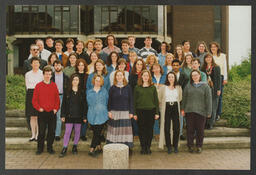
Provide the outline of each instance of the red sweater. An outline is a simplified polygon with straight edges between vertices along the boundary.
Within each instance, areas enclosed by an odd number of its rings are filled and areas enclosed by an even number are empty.
[[[35,108],[38,112],[40,108],[42,108],[47,112],[53,111],[55,109],[58,111],[60,107],[59,93],[57,87],[55,83],[51,81],[51,83],[49,84],[47,84],[42,81],[43,82],[38,83],[35,88],[34,90],[32,102],[34,108]]]

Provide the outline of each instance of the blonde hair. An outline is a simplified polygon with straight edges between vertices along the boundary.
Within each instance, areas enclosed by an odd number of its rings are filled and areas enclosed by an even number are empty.
[[[148,55],[146,59],[146,64],[148,65],[149,64],[149,60],[153,57],[154,59],[154,63],[158,63],[157,58],[155,55]]]
[[[168,64],[167,61],[167,57],[171,56],[173,61],[175,58],[173,54],[171,53],[167,53],[166,55],[165,62],[165,66],[169,65]]]
[[[117,73],[121,72],[122,73],[124,77],[123,81],[123,85],[126,86],[128,83],[125,77],[125,72],[120,70],[116,70],[115,74],[114,75],[114,79],[113,84],[116,85],[117,85],[117,81],[116,77]]]
[[[100,77],[101,85],[99,86],[103,86],[104,84],[104,80],[103,76],[99,75],[96,74],[96,76],[95,74],[92,80],[92,84],[95,85],[95,79],[98,77]]]

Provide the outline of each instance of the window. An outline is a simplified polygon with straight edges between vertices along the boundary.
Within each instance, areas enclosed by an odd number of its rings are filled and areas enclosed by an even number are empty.
[[[221,6],[215,6],[214,9],[214,40],[218,42],[221,46],[221,42],[222,34],[221,36],[222,31],[221,28],[222,30],[221,19],[222,19]]]
[[[14,27],[13,33],[27,33],[31,34],[40,33],[61,33],[59,34],[68,33],[73,33],[78,34],[79,30],[78,29],[79,24],[78,19],[79,6],[60,6],[46,5],[48,6],[43,5],[35,6],[37,5],[29,6],[15,5],[12,12],[13,16],[9,24]]]

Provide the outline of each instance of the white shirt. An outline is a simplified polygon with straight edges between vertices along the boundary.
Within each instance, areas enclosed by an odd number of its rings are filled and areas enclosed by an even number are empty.
[[[25,81],[26,89],[34,89],[37,83],[41,82],[42,80],[43,82],[43,73],[40,69],[36,72],[33,72],[33,70],[29,71],[25,74]]]
[[[176,88],[175,88],[172,90],[169,89],[167,85],[165,88],[165,101],[168,102],[177,102],[178,100],[178,92]]]
[[[180,76],[180,72],[179,71],[176,75],[177,81],[178,81]]]
[[[44,61],[48,62],[48,57],[50,56],[51,52],[45,49],[43,49],[41,53],[41,59],[46,60]],[[28,59],[32,58],[32,55],[30,54]],[[40,58],[40,53],[39,51],[38,57]]]
[[[70,53],[68,51],[65,51],[64,54],[68,56],[69,56]],[[75,52],[74,49],[71,53],[74,53]]]
[[[222,53],[221,53],[219,57],[215,56],[213,56],[215,63],[219,66],[221,71],[221,75],[225,76],[224,77],[224,80],[227,80],[227,70],[226,55]]]
[[[167,73],[171,72],[172,70],[172,66],[167,66]]]
[[[114,75],[116,71],[112,71],[114,72],[111,72],[109,77],[110,81],[110,84],[112,87],[114,79]],[[124,70],[125,74],[125,77],[127,81],[128,83],[129,81],[128,76],[129,78],[129,72],[125,71]]]
[[[161,76],[161,75],[158,77],[154,75],[155,78],[157,82],[157,84],[159,84]]]

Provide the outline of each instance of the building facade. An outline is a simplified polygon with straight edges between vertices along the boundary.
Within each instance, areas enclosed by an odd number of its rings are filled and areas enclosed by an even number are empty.
[[[213,40],[219,42],[224,52],[227,53],[228,49],[228,8],[225,6],[173,6],[167,5],[145,6],[94,6],[74,5],[70,6],[48,5],[31,6],[29,5],[16,5],[12,6],[8,6],[7,15],[7,42],[9,49],[13,51],[8,55],[8,74],[19,73],[23,65],[24,60],[28,58],[30,44],[34,43],[35,39],[39,38],[43,39],[50,35],[57,39],[61,39],[65,42],[66,38],[71,37],[75,40],[79,39],[85,41],[89,39],[101,38],[104,42],[106,36],[110,33],[115,35],[119,41],[120,40],[132,34],[136,37],[136,47],[142,48],[144,44],[144,38],[149,35],[153,38],[153,47],[158,51],[159,44],[163,41],[170,43],[173,47],[186,39],[191,41],[191,47],[194,52],[197,41],[202,40],[208,43]]]

